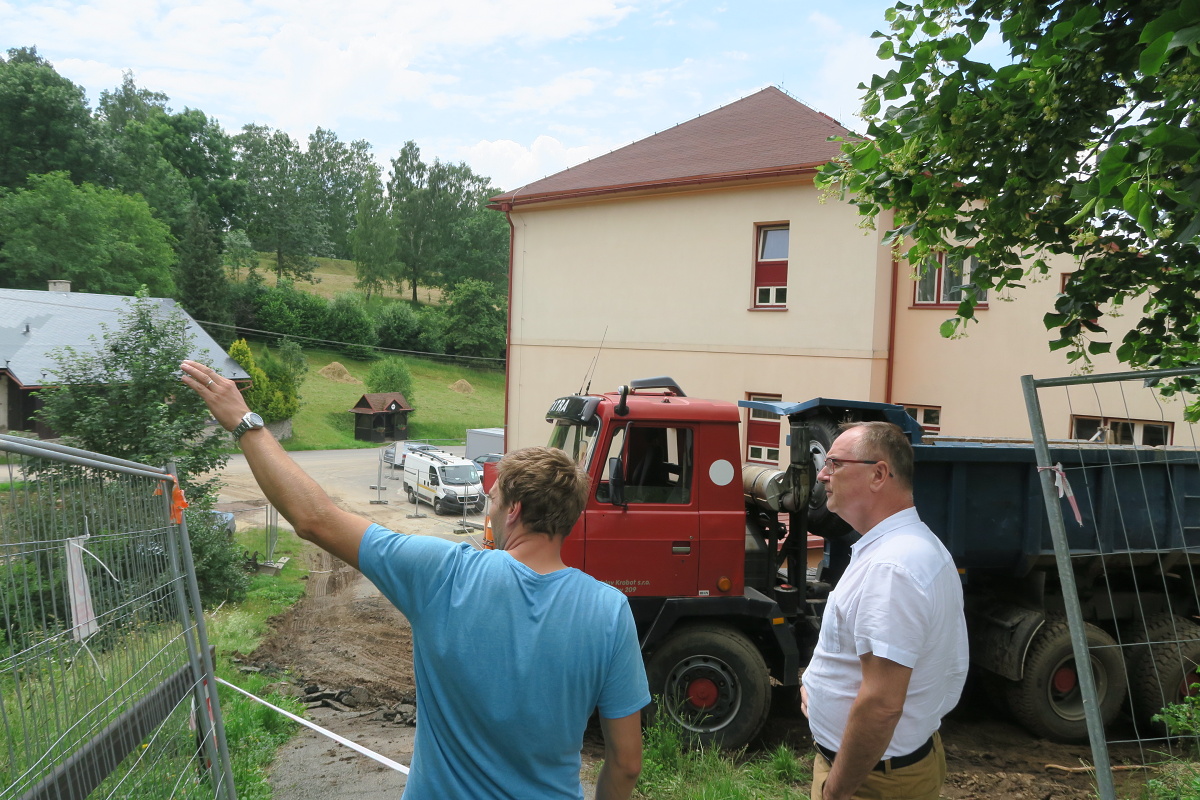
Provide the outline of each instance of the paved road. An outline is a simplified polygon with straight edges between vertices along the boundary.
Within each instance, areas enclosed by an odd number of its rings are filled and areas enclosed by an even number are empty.
[[[398,531],[435,535],[460,542],[466,535],[478,540],[478,532],[462,533],[462,517],[437,516],[425,504],[419,508],[424,518],[411,518],[417,507],[409,504],[402,489],[401,473],[380,462],[380,448],[346,450],[300,451],[290,454],[297,464],[319,484],[341,508]],[[219,495],[218,508],[233,510],[247,509],[239,513],[239,525],[262,525],[262,511],[251,511],[265,505],[265,497],[255,482],[244,456],[238,454],[231,457],[221,476],[225,484]],[[483,522],[480,515],[468,514],[466,520],[477,524]],[[445,447],[448,452],[462,454],[464,447]],[[384,486],[381,492],[371,486]],[[286,521],[281,518],[279,523],[286,526]]]

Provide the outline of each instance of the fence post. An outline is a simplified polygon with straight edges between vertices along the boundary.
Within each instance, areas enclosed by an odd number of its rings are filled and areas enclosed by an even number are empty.
[[[205,675],[199,652],[199,646],[188,627],[194,623],[182,581],[176,580],[173,584],[180,619],[184,626],[184,639],[192,672],[193,686],[192,690],[196,711],[196,722],[203,750],[209,762],[208,771],[215,795],[223,781],[218,771],[221,761],[215,744],[216,734],[207,712],[208,700],[205,691]],[[169,525],[166,537],[170,564],[173,574],[180,576],[185,575],[180,556],[180,545],[175,531]],[[164,505],[169,516],[172,501],[171,497],[173,486],[164,480]],[[173,465],[168,465],[169,472]]]
[[[1051,458],[1038,393],[1037,383],[1031,375],[1024,375],[1021,379],[1031,430],[1039,474],[1056,560],[1080,686],[1084,699],[1084,709],[1096,776],[1098,793],[1105,800],[1115,800],[1115,790],[1103,723],[1101,718],[1082,610],[1080,605],[1060,501],[1054,483]]]
[[[185,570],[188,591],[195,613],[196,629],[207,694],[211,700],[211,707],[216,735],[220,767],[223,771],[227,800],[238,800],[234,783],[219,698],[214,666],[208,644],[207,629],[197,583],[185,515],[178,525],[181,553]],[[166,469],[171,475],[176,475],[176,463],[172,461],[167,463]],[[206,710],[202,706],[201,715]]]

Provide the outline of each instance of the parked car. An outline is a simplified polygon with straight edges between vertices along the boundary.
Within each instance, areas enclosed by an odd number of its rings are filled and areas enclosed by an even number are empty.
[[[382,459],[385,463],[397,468],[403,468],[405,455],[409,452],[438,450],[436,446],[420,442],[404,441],[391,443],[383,448]],[[399,457],[397,461],[398,445],[399,447]]]
[[[484,464],[487,463],[497,462],[503,458],[502,454],[491,453],[478,456],[473,459],[482,474]]]

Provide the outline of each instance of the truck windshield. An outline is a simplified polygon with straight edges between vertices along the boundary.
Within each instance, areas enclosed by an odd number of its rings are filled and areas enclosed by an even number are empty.
[[[455,465],[445,466],[440,469],[443,482],[449,485],[469,485],[479,482],[478,473],[475,466],[465,465]]]
[[[561,449],[584,467],[588,467],[588,461],[599,426],[597,420],[592,420],[585,424],[572,423],[565,420],[556,420],[548,443],[549,447]]]

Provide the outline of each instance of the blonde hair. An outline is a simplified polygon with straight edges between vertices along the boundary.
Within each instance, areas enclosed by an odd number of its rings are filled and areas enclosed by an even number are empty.
[[[517,503],[521,504],[521,520],[529,530],[554,536],[567,536],[581,514],[587,499],[589,488],[589,478],[582,468],[561,449],[546,447],[528,447],[505,455],[497,465],[497,487],[502,505],[509,507]]]

